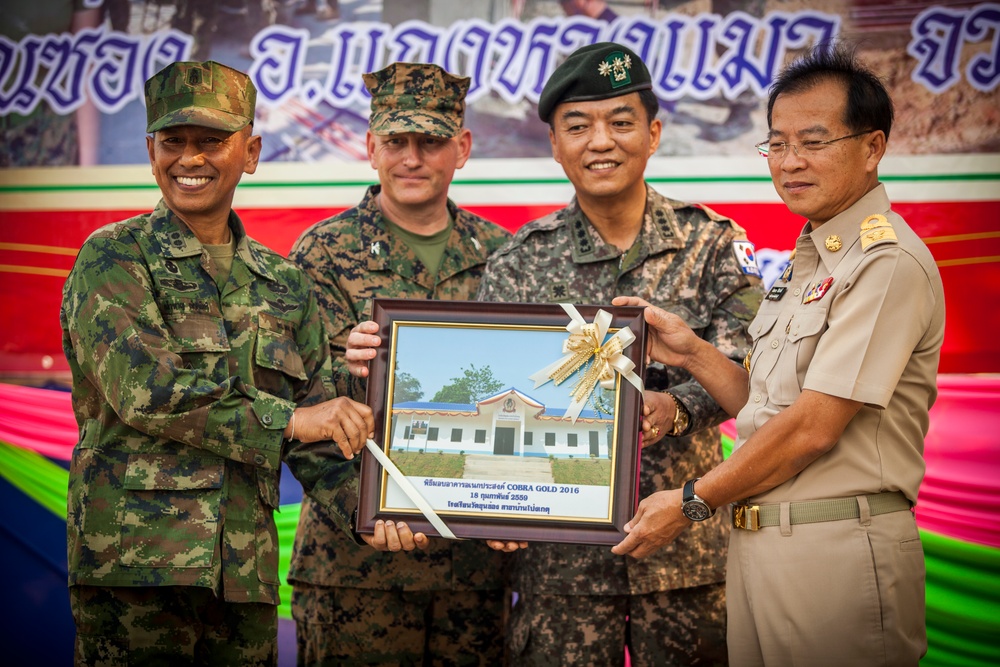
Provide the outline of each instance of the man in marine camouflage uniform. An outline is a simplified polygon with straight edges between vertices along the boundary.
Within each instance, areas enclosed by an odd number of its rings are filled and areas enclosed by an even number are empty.
[[[81,435],[71,462],[68,502],[68,558],[71,607],[77,627],[76,664],[275,665],[277,657],[278,541],[273,512],[278,506],[280,465],[283,457],[308,491],[326,504],[347,468],[341,453],[351,459],[374,428],[370,409],[347,398],[330,399],[330,355],[316,299],[302,270],[248,237],[230,205],[242,174],[255,172],[262,142],[252,131],[256,91],[246,75],[213,62],[172,63],[145,83],[149,159],[163,198],[153,212],[99,229],[84,243],[65,285],[61,317],[64,350],[73,374],[73,404]]]
[[[348,336],[359,322],[369,319],[371,297],[467,300],[474,298],[488,256],[507,239],[504,229],[456,207],[447,194],[455,169],[464,166],[471,149],[471,132],[462,126],[469,79],[454,76],[435,65],[398,63],[363,77],[372,97],[367,149],[371,166],[378,170],[380,184],[370,187],[360,205],[305,231],[289,256],[308,272],[316,284],[334,356],[334,379],[339,393],[364,401],[366,380],[349,374],[344,358]],[[505,604],[501,557],[478,542],[457,542],[412,535],[404,523],[385,526],[423,549],[407,553],[372,552],[353,532],[351,518],[357,504],[357,475],[343,486],[341,511],[329,512],[308,498],[304,501],[289,578],[294,587],[292,609],[296,621],[300,664],[314,665],[361,664],[497,664],[502,658],[502,621]]]
[[[749,341],[746,329],[762,298],[754,262],[743,271],[736,255],[752,249],[739,226],[705,207],[667,199],[647,185],[642,177],[648,159],[657,149],[661,128],[648,71],[638,56],[619,44],[601,43],[580,48],[555,70],[540,96],[538,115],[549,124],[553,154],[575,187],[576,195],[567,207],[526,225],[490,260],[478,295],[482,301],[608,303],[617,295],[638,295],[681,316],[701,336],[735,359],[743,360]],[[626,644],[634,665],[722,664],[726,662],[724,587],[727,525],[718,517],[695,527],[658,555],[642,561],[615,556],[605,547],[537,543],[516,554],[513,587],[520,597],[512,613],[508,642],[512,659],[519,665],[621,665]],[[656,490],[669,489],[714,467],[721,459],[719,424],[726,415],[687,372],[652,366],[646,376],[640,492],[643,497]]]

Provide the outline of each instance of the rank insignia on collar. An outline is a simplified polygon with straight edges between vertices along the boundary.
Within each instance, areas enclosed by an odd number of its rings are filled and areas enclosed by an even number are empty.
[[[750,275],[758,278],[762,275],[756,261],[756,256],[754,246],[750,241],[734,241],[732,245],[735,257],[742,271],[746,275]]]
[[[631,57],[619,51],[616,51],[609,54],[598,66],[598,73],[602,76],[609,76],[611,80],[612,89],[616,89],[630,84],[631,82],[629,71],[631,67]]]
[[[380,256],[382,250],[383,242],[381,241],[375,241],[371,243],[370,249],[370,253],[375,256]]]
[[[787,290],[787,287],[779,286],[773,286],[770,290],[766,296],[766,299],[772,301],[779,301],[784,295]]]
[[[803,304],[809,303],[813,301],[818,301],[826,294],[833,282],[833,277],[831,276],[811,286],[808,291],[807,291],[803,300]]]
[[[826,249],[832,252],[836,252],[840,250],[843,246],[841,238],[837,235],[834,234],[829,236],[825,239],[825,245]]]

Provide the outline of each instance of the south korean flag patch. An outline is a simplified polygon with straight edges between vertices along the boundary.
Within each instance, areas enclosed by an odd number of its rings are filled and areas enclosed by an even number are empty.
[[[744,274],[759,278],[763,277],[757,263],[754,245],[748,241],[733,241],[733,250],[737,261]]]

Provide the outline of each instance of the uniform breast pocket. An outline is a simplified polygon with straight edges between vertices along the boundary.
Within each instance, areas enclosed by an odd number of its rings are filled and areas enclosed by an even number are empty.
[[[748,327],[748,332],[751,337],[751,373],[759,372],[761,368],[773,365],[775,359],[773,354],[767,354],[770,350],[766,347],[761,347],[761,341],[773,336],[773,330],[778,317],[778,312],[769,313],[762,309]]]
[[[788,405],[800,395],[805,375],[822,333],[826,329],[827,311],[809,309],[796,311],[788,325],[786,336],[776,367],[769,377],[770,392],[778,404]]]
[[[283,398],[291,398],[290,380],[303,381],[307,379],[302,359],[295,340],[293,323],[262,311],[259,315],[255,357],[255,363],[257,367],[257,387],[263,390]]]
[[[164,316],[171,333],[171,349],[183,358],[185,367],[203,371],[210,377],[223,378],[228,376],[228,366],[225,362],[225,356],[231,349],[223,318],[219,315],[208,312],[192,303],[171,303],[172,308],[166,311]]]
[[[129,457],[123,485],[126,493],[121,532],[121,560],[124,565],[138,567],[187,568],[204,568],[213,564],[218,536],[224,472],[224,461],[213,457],[184,456],[153,454],[136,454]]]

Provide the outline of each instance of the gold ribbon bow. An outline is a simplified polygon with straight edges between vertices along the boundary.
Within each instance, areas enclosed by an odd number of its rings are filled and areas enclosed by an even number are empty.
[[[635,334],[627,327],[621,329],[608,340],[604,341],[613,316],[603,310],[598,310],[593,323],[588,323],[572,304],[560,304],[572,321],[565,327],[571,334],[563,343],[563,357],[529,377],[537,387],[551,380],[558,386],[588,362],[591,363],[578,379],[570,393],[572,401],[564,416],[575,423],[597,385],[610,390],[615,389],[615,371],[620,374],[641,392],[643,388],[642,380],[633,372],[635,364],[622,354],[623,350],[635,340]]]

